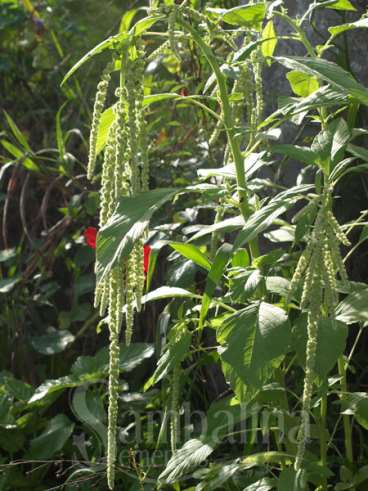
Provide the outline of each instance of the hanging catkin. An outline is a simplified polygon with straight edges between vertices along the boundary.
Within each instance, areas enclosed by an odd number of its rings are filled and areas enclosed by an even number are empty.
[[[301,296],[300,307],[308,311],[307,322],[307,332],[306,363],[302,405],[301,423],[298,436],[298,445],[295,463],[295,470],[302,470],[309,425],[309,420],[315,375],[315,364],[318,334],[318,322],[324,316],[333,316],[338,301],[337,282],[336,278],[338,274],[343,281],[347,281],[347,274],[342,260],[338,242],[348,245],[349,241],[331,211],[331,190],[326,187],[321,198],[320,207],[311,237],[307,247],[300,257],[290,285],[290,295],[295,294],[300,286],[302,291]]]
[[[115,90],[116,103],[113,107],[113,121],[109,129],[104,154],[101,177],[99,229],[103,228],[112,216],[121,198],[135,195],[140,192],[148,190],[149,178],[148,155],[143,103],[144,97],[143,79],[145,66],[143,45],[137,40],[135,45],[126,50],[121,58],[121,69],[120,86]],[[125,303],[126,343],[129,344],[133,333],[134,311],[140,308],[145,280],[143,266],[143,239],[137,241],[128,257],[119,262],[96,284],[95,297],[95,306],[99,308],[101,316],[107,312],[110,338],[109,393],[107,459],[107,477],[109,489],[114,488],[117,447],[116,439],[117,427],[119,387],[119,336],[123,318],[123,312]],[[90,150],[87,175],[92,178],[96,160],[96,145],[101,116],[106,98],[113,65],[109,64],[104,71],[97,90],[90,136]]]
[[[113,64],[109,63],[104,70],[100,81],[98,84],[95,99],[92,121],[91,126],[89,146],[89,154],[87,171],[87,175],[88,179],[92,179],[96,161],[96,150],[98,131],[99,126],[102,112],[103,111],[107,95],[109,83],[111,78],[112,65]]]

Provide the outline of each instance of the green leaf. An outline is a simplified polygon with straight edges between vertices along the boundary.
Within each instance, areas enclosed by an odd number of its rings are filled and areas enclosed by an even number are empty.
[[[205,226],[190,239],[190,241],[196,240],[206,235],[211,234],[214,232],[227,232],[235,230],[242,227],[244,224],[244,220],[242,216],[236,216],[238,217],[229,218],[209,226]]]
[[[354,22],[342,24],[336,26],[332,26],[328,28],[328,31],[335,37],[347,31],[358,28],[368,28],[368,18],[363,18]]]
[[[217,332],[217,339],[224,349],[220,353],[221,358],[231,367],[244,384],[259,388],[266,382],[272,370],[272,362],[281,356],[287,353],[290,335],[290,327],[286,312],[280,308],[264,302],[252,304],[227,318]]]
[[[161,380],[171,372],[173,368],[177,366],[187,357],[190,352],[190,347],[192,336],[185,323],[181,323],[174,326],[170,331],[168,337],[168,341],[161,356],[158,361],[156,370],[152,376],[145,385],[145,390]]]
[[[27,153],[21,150],[11,143],[6,140],[1,140],[1,143],[4,148],[14,157],[21,162],[24,166],[26,168],[32,171],[38,171],[40,170],[38,166],[34,161],[27,157]]]
[[[4,249],[0,251],[0,263],[8,261],[8,260],[13,258],[16,257],[17,253],[16,248],[7,248],[9,249]]]
[[[98,280],[101,280],[112,268],[115,264],[129,255],[135,243],[143,234],[146,230],[153,214],[165,203],[181,190],[169,188],[159,188],[151,191],[140,193],[133,197],[122,198],[112,216],[104,227],[100,229],[97,238],[96,263],[96,272]]]
[[[106,415],[104,408],[103,401],[99,394],[93,392],[87,388],[83,388],[73,392],[73,396],[71,402],[71,407],[75,416],[94,433],[96,433],[103,443],[105,448],[107,448]]]
[[[341,402],[342,409],[344,414],[348,414],[353,415],[360,425],[368,431],[368,394],[364,392],[355,392],[353,393],[344,393]]]
[[[292,70],[295,70],[303,72],[321,79],[332,85],[334,87],[344,92],[364,104],[368,106],[368,89],[355,80],[355,78],[348,72],[335,63],[320,58],[298,57],[276,57],[275,59],[288,68]]]
[[[210,305],[212,297],[213,298],[217,285],[219,285],[224,270],[230,258],[232,251],[232,245],[224,243],[218,250],[214,259],[213,264],[207,276],[205,290],[203,296],[200,314],[199,327],[202,327]]]
[[[287,468],[282,471],[278,479],[277,486],[277,491],[306,491],[307,489],[306,484],[300,474],[299,474],[292,468]]]
[[[20,130],[14,121],[6,111],[4,109],[4,113],[8,124],[13,134],[17,140],[20,144],[27,152],[32,153],[31,147],[29,145],[27,139],[24,135]]]
[[[286,76],[294,93],[298,96],[307,97],[314,92],[319,89],[319,84],[317,78],[302,72],[293,70],[286,74]]]
[[[96,144],[96,151],[97,155],[103,150],[106,144],[110,127],[114,121],[115,117],[114,110],[113,106],[111,106],[102,113],[98,129]]]
[[[163,15],[152,15],[154,16],[149,16],[144,18],[140,20],[130,29],[129,34],[133,36],[138,36],[140,35],[149,29],[160,20],[164,20],[167,18]]]
[[[277,154],[281,154],[289,157],[300,162],[303,162],[309,165],[315,164],[317,159],[317,154],[312,150],[308,147],[303,147],[295,145],[289,144],[280,144],[272,146],[272,151]]]
[[[273,490],[275,485],[275,481],[273,479],[267,478],[263,478],[246,487],[243,491],[269,491]]]
[[[68,388],[79,387],[87,382],[92,383],[98,382],[107,375],[109,363],[109,355],[108,348],[105,347],[98,351],[96,355],[92,356],[84,356],[78,357],[71,369],[71,375],[63,377],[57,379],[47,380],[38,387],[28,402],[30,404],[39,402],[54,394],[56,395]],[[119,367],[121,371],[128,372],[140,365],[145,359],[149,358],[153,355],[154,349],[152,345],[144,343],[134,343],[128,346],[124,345],[120,345],[120,363]]]
[[[240,26],[253,29],[260,31],[262,27],[262,23],[265,16],[266,10],[266,6],[262,3],[258,3],[256,4],[236,7],[228,10],[222,15],[222,19],[227,23],[233,25]]]
[[[16,278],[2,279],[0,281],[0,293],[9,293],[20,280],[20,277],[14,277]]]
[[[66,151],[63,135],[61,123],[61,116],[62,112],[66,105],[67,105],[68,101],[66,101],[59,109],[57,112],[55,119],[56,131],[56,138],[57,146],[60,156],[60,157],[63,161]]]
[[[339,357],[344,353],[348,332],[346,324],[337,320],[329,319],[323,319],[318,324],[317,347],[316,354],[315,371],[321,378],[325,378],[335,365]],[[307,316],[302,314],[299,318],[293,330],[292,342],[301,363],[305,366],[305,360],[307,337]]]
[[[188,473],[205,461],[210,454],[214,451],[216,447],[228,433],[234,431],[235,425],[247,417],[247,411],[244,411],[244,406],[235,401],[231,397],[227,397],[211,404],[207,414],[207,421],[206,430],[197,438],[191,439],[186,442],[183,447],[176,451],[169,461],[165,469],[159,477],[159,482],[173,483],[186,473]]]
[[[123,15],[120,24],[119,32],[127,33],[129,30],[136,14],[137,14],[139,10],[138,8],[134,8],[134,9],[127,10]]]
[[[327,5],[326,4],[326,8],[337,10],[348,11],[356,11],[356,9],[351,3],[349,0],[337,0],[333,2]]]
[[[281,193],[272,199],[269,203],[259,210],[254,212],[236,238],[234,245],[234,250],[242,246],[256,237],[270,226],[276,218],[280,216],[299,200],[303,198],[302,192],[303,193],[313,188],[311,185],[303,185],[297,186]]]
[[[368,288],[364,287],[366,288],[361,288],[354,292],[349,294],[345,299],[341,301],[336,310],[336,319],[349,325],[360,322],[368,322],[368,305],[367,301],[368,297]]]
[[[128,34],[124,33],[120,33],[116,35],[111,36],[100,43],[93,48],[88,52],[76,63],[73,66],[67,73],[63,79],[60,85],[63,86],[68,79],[85,63],[91,59],[98,54],[102,53],[105,50],[111,48],[124,41],[128,43]]]
[[[262,40],[264,41],[261,46],[262,55],[266,58],[272,57],[276,48],[278,40],[277,39],[277,35],[275,30],[273,21],[271,20],[267,22],[267,23],[262,32]]]
[[[368,151],[366,148],[351,144],[350,143],[347,147],[347,151],[356,157],[357,157],[366,162],[368,162]]]
[[[192,244],[188,244],[176,242],[170,242],[170,246],[180,254],[184,257],[194,262],[194,263],[207,270],[211,270],[211,263],[206,255],[196,246]]]
[[[215,445],[210,441],[204,439],[191,439],[186,442],[183,447],[175,452],[169,461],[165,469],[159,477],[159,481],[165,483],[173,483],[181,476],[193,468],[198,466],[214,451]]]
[[[59,414],[51,419],[46,427],[45,431],[39,436],[31,440],[30,445],[30,449],[27,454],[27,458],[38,459],[47,459],[60,452],[72,434],[75,426],[64,414]]]
[[[201,296],[179,287],[168,287],[164,286],[152,291],[148,293],[142,297],[142,304],[158,300],[169,298],[201,298]]]
[[[332,143],[331,154],[332,161],[340,160],[340,156],[348,143],[351,137],[351,133],[349,128],[347,124],[343,118],[339,118],[335,131],[333,133]]]
[[[31,337],[30,342],[33,348],[38,352],[45,355],[52,355],[63,351],[68,348],[68,346],[74,342],[75,338],[73,334],[66,330],[54,330],[49,333],[44,335]]]

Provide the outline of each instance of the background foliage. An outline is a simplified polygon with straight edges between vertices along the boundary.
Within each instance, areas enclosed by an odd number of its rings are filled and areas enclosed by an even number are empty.
[[[60,88],[60,83],[70,67],[93,46],[118,31],[123,13],[146,2],[49,1],[39,2],[1,0],[0,9],[1,173],[0,329],[2,333],[0,387],[0,489],[5,491],[58,489],[105,490],[106,405],[107,399],[108,332],[92,307],[95,251],[87,246],[83,235],[86,227],[97,226],[98,200],[97,186],[87,183],[85,173],[92,102],[100,73],[108,58],[106,52],[95,58]],[[171,442],[160,435],[160,420],[148,429],[145,414],[156,409],[164,412],[170,404],[172,368],[181,364],[180,401],[190,403],[192,410],[208,411],[209,425],[217,429],[216,410],[234,411],[234,421],[242,421],[232,395],[264,406],[285,412],[290,428],[295,424],[291,409],[298,406],[302,385],[306,335],[300,334],[305,321],[294,309],[285,317],[288,281],[280,277],[291,278],[299,250],[313,220],[313,210],[294,223],[271,215],[272,207],[256,215],[241,239],[244,246],[255,229],[261,237],[262,256],[252,262],[245,247],[231,257],[227,244],[236,241],[232,226],[223,228],[210,239],[205,227],[224,218],[237,219],[231,188],[225,168],[225,184],[206,188],[207,193],[179,195],[155,214],[150,242],[152,249],[148,282],[153,294],[136,323],[135,343],[121,349],[121,427],[128,428],[134,423],[126,411],[136,409],[142,417],[143,441],[135,442],[133,434],[128,431],[117,482],[121,489],[155,489],[158,476],[167,480],[166,489],[268,489],[288,490],[294,477],[288,456],[295,448],[280,448],[280,454],[265,453],[273,446],[274,430],[253,424],[250,443],[231,442],[219,430],[219,440],[211,440],[209,432],[179,443],[181,448],[167,466]],[[314,490],[328,479],[335,489],[365,489],[368,474],[366,465],[368,416],[365,354],[366,292],[366,227],[363,221],[349,236],[354,244],[346,264],[355,290],[338,305],[338,323],[321,325],[317,366],[318,381],[314,410],[319,413],[324,395],[328,392],[331,412],[313,428],[334,437],[327,469],[313,456],[310,471]],[[197,47],[192,44],[181,65],[173,54],[151,62],[146,73],[147,93],[177,93],[182,99],[173,104],[164,99],[149,109],[151,188],[182,187],[219,182],[207,178],[221,166],[225,137],[221,133],[217,147],[208,146],[214,125],[207,113],[185,102],[186,97],[202,93],[211,70]],[[262,150],[272,152],[263,173],[254,175],[250,187],[259,194],[259,203],[285,189],[272,162],[284,166],[283,175],[296,176],[299,186],[313,183],[313,169],[302,167],[315,161],[309,147],[315,134],[310,119],[295,136],[296,151],[265,135]],[[349,174],[337,185],[336,211],[341,222],[353,221],[365,207],[367,181],[364,169]],[[244,340],[258,335],[261,319],[272,319],[272,336],[246,361]],[[354,463],[344,452],[344,425],[334,426],[345,414],[352,418]],[[315,79],[294,80],[288,73],[291,88],[285,96],[307,97]],[[345,33],[329,57],[345,69],[352,70],[344,55],[351,33]],[[365,133],[361,133],[348,151],[364,166],[367,161]],[[353,351],[346,374],[343,402],[335,386],[340,379],[335,366]],[[152,453],[159,448],[164,452],[153,467],[135,457],[143,448]],[[366,105],[361,105],[349,127],[364,129],[367,118]],[[194,7],[232,8],[237,2],[193,2]],[[276,210],[298,210],[288,196],[277,197]],[[265,358],[276,377],[267,386],[263,371]],[[348,11],[337,12],[338,24],[359,18]],[[198,314],[205,331],[202,336],[194,332]],[[226,48],[219,42],[215,53],[220,59],[226,55]],[[239,311],[228,320],[223,305]],[[266,81],[275,67],[264,66]],[[226,75],[231,81],[238,75],[230,68]],[[301,69],[281,61],[289,69]],[[195,244],[187,241],[197,233]],[[312,449],[318,455],[316,438]],[[189,473],[189,481],[179,479]]]

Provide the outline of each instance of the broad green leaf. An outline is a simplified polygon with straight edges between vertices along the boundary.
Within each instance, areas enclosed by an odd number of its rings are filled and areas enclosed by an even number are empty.
[[[6,111],[4,109],[4,113],[8,124],[13,134],[17,140],[20,144],[27,152],[32,153],[32,151],[30,147],[26,137],[24,135],[20,130],[14,121]]]
[[[246,268],[250,263],[250,259],[248,251],[245,249],[238,249],[232,257],[231,261],[232,267],[237,267]]]
[[[266,288],[269,292],[277,294],[284,297],[287,297],[290,291],[289,289],[290,287],[290,281],[285,278],[278,276],[267,276],[265,282],[266,280]]]
[[[66,330],[54,330],[49,333],[39,336],[34,336],[30,338],[30,342],[33,348],[38,352],[45,355],[52,355],[63,351],[68,348],[69,345],[73,343],[75,339],[74,335],[70,332]]]
[[[299,472],[299,474],[292,468],[286,468],[280,473],[277,484],[277,491],[306,491],[308,488],[305,480]]]
[[[364,104],[368,106],[368,89],[362,85],[348,72],[335,63],[320,58],[298,57],[276,57],[275,59],[288,68],[292,70],[301,71],[321,79],[332,85],[334,87],[344,92]]]
[[[286,74],[286,76],[294,93],[298,96],[307,97],[314,92],[319,89],[319,84],[317,78],[302,72],[293,70]]]
[[[329,27],[328,29],[331,34],[335,37],[347,31],[358,28],[368,28],[368,18],[363,18],[353,22]]]
[[[99,394],[93,392],[86,387],[85,387],[80,390],[76,390],[73,392],[73,396],[71,400],[71,409],[73,410],[74,416],[100,438],[105,448],[107,445],[106,421],[107,419],[102,399]]]
[[[322,170],[328,176],[330,172],[330,165],[332,145],[333,135],[332,128],[328,127],[321,130],[315,137],[313,141],[311,146],[311,150],[315,153],[317,157],[315,162]]]
[[[266,382],[272,370],[272,362],[287,353],[290,339],[290,327],[286,312],[282,309],[266,302],[252,304],[227,318],[217,332],[217,339],[224,349],[220,353],[221,357],[234,371],[244,384],[259,388]]]
[[[261,46],[262,55],[266,58],[272,57],[276,48],[277,44],[277,35],[275,30],[273,21],[271,20],[267,22],[267,23],[262,32],[262,40],[264,41]]]
[[[188,440],[183,447],[176,451],[169,461],[165,469],[158,478],[160,482],[170,483],[174,482],[200,465],[215,449],[224,437],[229,433],[233,432],[235,425],[246,418],[248,414],[244,405],[240,404],[229,397],[213,402],[210,407],[207,414],[206,428],[200,436],[201,437]]]
[[[236,461],[228,464],[224,462],[217,464],[211,463],[209,468],[199,484],[196,486],[195,491],[218,491],[220,489],[224,489],[225,483],[231,479],[239,472],[241,472],[242,468],[241,464]],[[273,488],[266,488],[259,487],[256,491],[267,491]],[[194,490],[185,490],[188,491],[194,491]]]
[[[183,447],[175,452],[169,461],[164,471],[159,475],[159,482],[166,483],[173,483],[181,476],[198,466],[214,451],[215,447],[214,443],[205,438],[201,439],[191,439],[186,442]]]
[[[315,367],[315,371],[320,377],[325,378],[335,365],[338,359],[344,352],[346,345],[347,336],[348,332],[346,324],[337,320],[329,319],[323,319],[318,324],[318,336]],[[307,315],[302,315],[298,320],[293,330],[292,342],[301,363],[305,366],[305,360],[307,337]]]
[[[289,144],[279,144],[272,146],[272,151],[277,154],[281,154],[291,158],[291,159],[311,165],[315,164],[317,159],[317,154],[311,148],[307,147],[303,147],[295,145]]]
[[[128,346],[126,345],[120,345],[120,362],[119,367],[122,372],[130,372],[142,363],[142,361],[151,357],[155,351],[151,344],[143,343],[133,343]],[[80,356],[72,366],[71,371],[73,375],[82,376],[99,373],[104,374],[108,368],[109,360],[108,348],[103,348],[93,356]]]
[[[336,319],[349,325],[360,322],[368,322],[368,288],[364,287],[357,290],[349,294],[345,299],[341,301],[336,310]]]
[[[266,478],[261,478],[261,479],[250,485],[246,487],[243,491],[270,491],[274,489],[275,485],[275,481],[274,479]]]
[[[59,414],[50,420],[43,433],[30,441],[30,449],[27,453],[27,458],[38,459],[47,459],[60,452],[72,434],[75,426],[65,414]]]
[[[135,243],[143,234],[146,230],[153,214],[165,203],[181,190],[178,189],[166,188],[161,188],[150,191],[141,193],[133,197],[122,198],[112,216],[104,227],[100,229],[97,238],[96,263],[96,272],[98,280],[101,280],[113,267],[118,262],[129,255]]]
[[[21,401],[27,401],[32,395],[34,391],[32,386],[22,381],[15,378],[10,372],[2,371],[0,374],[0,385],[3,386],[4,390],[10,395],[14,398]]]
[[[201,296],[189,291],[182,288],[176,287],[166,287],[164,286],[152,291],[148,293],[142,297],[142,304],[147,303],[151,301],[154,301],[169,298],[201,298]]]
[[[343,118],[340,118],[333,134],[332,142],[331,155],[332,161],[335,161],[335,159],[340,160],[340,156],[344,149],[348,143],[351,137],[351,133],[349,128],[347,124]]]
[[[326,4],[326,8],[337,10],[348,11],[356,11],[356,9],[351,3],[349,0],[337,0],[327,5]]]
[[[58,379],[47,380],[38,387],[28,402],[30,404],[39,402],[51,395],[60,393],[66,389],[71,388],[78,387],[86,383],[95,383],[107,376],[109,363],[109,355],[108,348],[103,348],[93,356],[82,356],[77,358],[71,369],[71,375],[62,377]],[[129,372],[141,364],[143,360],[151,357],[154,351],[153,346],[145,343],[134,343],[128,346],[124,345],[120,345],[120,370],[124,372]]]
[[[304,98],[287,98],[280,108],[273,113],[262,122],[259,127],[261,128],[268,126],[281,117],[294,117],[305,114],[312,110],[319,109],[322,107],[331,107],[344,105],[349,103],[349,96],[344,92],[335,90],[328,86],[322,86],[321,88],[314,92],[309,96]]]
[[[303,198],[303,193],[312,189],[314,187],[310,185],[302,185],[300,186],[296,186],[288,190],[283,192],[271,199],[271,201],[261,209],[254,212],[236,238],[234,245],[234,250],[242,246],[256,237],[265,230],[281,215],[299,200]]]
[[[260,31],[262,27],[262,23],[265,16],[266,10],[266,6],[262,3],[255,3],[257,4],[235,7],[223,13],[222,18],[226,23],[233,25],[240,26],[253,29]]]
[[[184,257],[194,262],[194,263],[207,270],[211,270],[211,263],[207,256],[196,246],[192,244],[181,243],[177,242],[170,242],[170,246],[180,254]]]
[[[226,243],[221,246],[217,252],[210,270],[207,277],[206,282],[205,290],[203,296],[200,314],[199,326],[202,327],[209,308],[217,286],[220,282],[223,272],[230,258],[232,250],[232,246]]]
[[[98,54],[102,53],[106,49],[112,48],[120,43],[124,42],[128,43],[128,34],[124,33],[120,33],[116,35],[111,36],[100,43],[93,48],[88,52],[76,63],[73,66],[67,73],[64,77],[60,85],[63,86],[68,79],[85,63],[91,59]]]

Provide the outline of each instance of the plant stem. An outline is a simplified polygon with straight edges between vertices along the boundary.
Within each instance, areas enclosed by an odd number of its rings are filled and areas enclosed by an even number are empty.
[[[320,414],[320,461],[323,469],[327,469],[328,466],[327,461],[327,447],[326,430],[327,408],[327,393],[325,389],[323,389],[323,394],[321,399]],[[322,479],[322,486],[321,491],[327,491],[327,478],[324,476]]]
[[[216,77],[222,106],[223,122],[229,145],[234,161],[236,173],[237,185],[237,192],[239,199],[239,208],[245,222],[253,212],[249,204],[246,175],[245,174],[244,161],[238,140],[235,135],[235,130],[231,106],[225,78],[218,64],[215,56],[210,48],[202,39],[198,32],[188,23],[182,17],[178,17],[178,21],[182,26],[186,30],[192,35],[193,39],[199,47],[213,70]],[[258,243],[255,241],[250,242],[250,250],[253,258],[259,255]]]
[[[353,464],[354,460],[352,442],[352,432],[350,416],[344,413],[343,418],[344,436],[345,450],[346,458],[349,464]],[[338,370],[340,378],[341,390],[342,394],[341,396],[341,400],[344,400],[344,395],[348,390],[347,384],[346,373],[347,365],[343,356],[338,359]],[[355,489],[354,487],[350,489]]]

